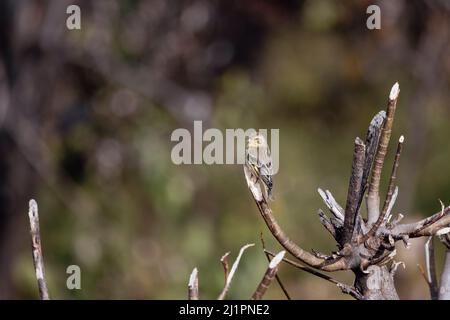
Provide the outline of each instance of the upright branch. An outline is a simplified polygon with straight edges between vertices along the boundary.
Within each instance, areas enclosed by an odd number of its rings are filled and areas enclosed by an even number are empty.
[[[43,258],[41,242],[39,222],[38,207],[37,203],[33,198],[29,202],[29,212],[28,212],[30,224],[30,228],[32,251],[33,260],[38,286],[40,296],[41,300],[50,300],[45,278],[44,260]]]
[[[385,200],[383,206],[382,211],[377,220],[370,230],[363,238],[361,242],[365,241],[370,237],[374,235],[385,219],[387,214],[389,210],[392,206],[391,203],[394,198],[395,202],[395,197],[393,198],[394,195],[396,195],[396,186],[395,186],[400,157],[403,148],[404,138],[403,134],[399,139],[396,153],[391,174],[389,182],[388,189]]]
[[[245,250],[250,247],[254,246],[254,244],[247,244],[241,248],[239,253],[235,261],[232,266],[232,267],[227,277],[226,276],[226,281],[223,289],[218,298],[218,300],[223,300],[225,297],[231,285],[232,280],[237,269],[241,258]]]
[[[399,162],[403,147],[404,141],[404,136],[402,135],[399,139],[396,153],[390,178],[388,187],[388,191],[383,205],[382,212],[382,216],[385,216],[386,214],[394,192],[397,175],[398,165],[399,167]]]
[[[342,238],[340,242],[341,246],[351,241],[353,237],[355,224],[358,213],[359,201],[361,196],[362,188],[362,184],[363,172],[365,160],[365,146],[360,138],[356,138],[353,157],[352,168],[349,184],[345,214],[344,224]]]
[[[363,200],[363,196],[367,188],[368,179],[370,174],[371,170],[378,144],[381,130],[384,121],[386,117],[386,112],[383,110],[376,114],[370,122],[366,136],[366,142],[365,140],[366,149],[364,171],[361,185],[363,190],[360,197],[359,206]]]
[[[191,300],[198,300],[199,298],[198,278],[198,272],[197,268],[194,268],[190,276],[188,286],[188,299]]]
[[[372,170],[371,180],[370,180],[367,203],[368,209],[368,221],[369,225],[375,223],[380,213],[379,210],[379,190],[382,170],[390,139],[392,130],[398,96],[400,91],[398,83],[395,83],[390,92],[385,120],[381,131],[377,150]]]
[[[428,238],[425,247],[426,270],[426,276],[430,291],[431,299],[437,301],[439,292],[438,282],[436,272],[435,255],[434,251],[433,238],[432,236]]]
[[[447,246],[443,271],[441,277],[441,282],[439,292],[439,299],[442,300],[450,300],[450,246]]]
[[[229,268],[228,257],[230,253],[231,252],[227,252],[221,257],[220,261],[222,264],[224,272],[224,282],[226,285],[229,274]]]
[[[252,300],[260,300],[263,296],[272,282],[276,275],[278,270],[279,265],[282,260],[283,259],[286,252],[285,251],[281,251],[271,260],[267,269],[262,279],[257,288],[252,296]]]

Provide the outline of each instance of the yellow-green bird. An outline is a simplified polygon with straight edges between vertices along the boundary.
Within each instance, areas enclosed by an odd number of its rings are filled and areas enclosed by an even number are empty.
[[[263,184],[267,193],[268,199],[273,200],[272,194],[273,184],[272,176],[273,174],[272,163],[272,159],[270,154],[270,150],[264,136],[259,134],[249,136],[248,145],[246,153],[246,165],[253,173]]]

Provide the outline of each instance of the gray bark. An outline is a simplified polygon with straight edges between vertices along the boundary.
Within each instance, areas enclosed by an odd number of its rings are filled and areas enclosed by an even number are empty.
[[[450,300],[450,249],[447,249],[445,259],[444,269],[441,278],[441,283],[439,293],[439,300]]]
[[[356,278],[355,282],[355,286],[363,295],[365,300],[399,300],[397,292],[394,285],[394,279],[393,275],[390,271],[386,265],[382,266],[372,265],[364,272],[357,270],[355,272]]]

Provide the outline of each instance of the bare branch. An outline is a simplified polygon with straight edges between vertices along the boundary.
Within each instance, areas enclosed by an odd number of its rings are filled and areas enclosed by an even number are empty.
[[[271,210],[265,201],[260,202],[256,201],[259,210],[270,231],[280,244],[291,254],[299,260],[309,266],[325,271],[330,271],[345,270],[349,268],[344,257],[339,257],[335,259],[328,259],[320,258],[309,252],[304,250],[292,241],[284,232],[278,224],[273,215]]]
[[[337,226],[335,226],[331,220],[327,217],[323,211],[319,209],[318,212],[319,218],[322,224],[333,237],[334,238],[336,239],[336,234],[337,236],[336,230]]]
[[[50,300],[48,290],[46,283],[45,278],[44,260],[42,252],[40,232],[39,221],[38,207],[37,202],[32,198],[29,202],[29,212],[28,212],[30,224],[30,231],[32,242],[32,249],[33,261],[41,300]]]
[[[362,238],[361,242],[365,242],[368,238],[374,235],[384,221],[388,212],[389,208],[392,209],[393,205],[392,200],[395,193],[395,199],[398,191],[395,187],[396,180],[400,157],[403,147],[404,140],[404,136],[402,135],[399,140],[395,157],[391,174],[389,182],[388,190],[381,214],[379,216],[376,222],[371,228],[369,232]]]
[[[281,281],[281,280],[278,274],[276,274],[275,277],[280,287],[288,300],[291,300],[291,298],[289,294]],[[263,237],[263,233],[261,231],[260,236],[260,237],[264,253],[266,257],[269,262],[271,261],[270,256],[266,251],[266,249],[265,242]]]
[[[199,298],[198,279],[198,272],[197,268],[194,268],[190,276],[188,286],[188,299],[191,300],[198,300]]]
[[[436,234],[437,232],[446,227],[450,224],[450,206],[441,211],[429,217],[419,221],[419,222],[407,224],[400,224],[394,227],[390,232],[393,236],[398,238],[404,235],[407,235],[411,238],[415,238],[425,236],[431,236]]]
[[[365,143],[366,147],[364,170],[363,176],[361,184],[362,188],[361,198],[359,202],[360,207],[365,192],[367,188],[368,178],[369,177],[373,162],[377,148],[382,125],[386,117],[386,112],[383,110],[376,114],[371,121],[366,135],[366,139]]]
[[[425,257],[427,277],[427,284],[428,282],[431,298],[433,300],[437,300],[439,291],[438,286],[438,282],[436,273],[435,256],[433,242],[433,238],[434,237],[430,236],[427,241],[425,245]]]
[[[270,208],[262,195],[261,189],[257,187],[257,182],[251,171],[246,169],[246,166],[244,166],[245,177],[250,191],[263,219],[268,227],[270,231],[280,244],[292,255],[304,263],[315,268],[326,271],[331,271],[344,270],[348,269],[347,263],[343,257],[339,257],[335,259],[330,259],[318,258],[313,254],[304,250],[290,239],[281,228],[275,219]]]
[[[228,277],[229,273],[229,270],[228,257],[230,253],[229,251],[222,256],[220,260],[222,264],[224,271],[224,279],[226,285]]]
[[[404,136],[402,135],[399,139],[396,154],[394,160],[393,166],[389,182],[388,190],[383,207],[382,211],[382,215],[385,216],[387,212],[392,198],[394,193],[395,188],[395,184],[397,176],[397,172],[400,158],[403,147],[404,140]]]
[[[363,174],[364,165],[365,157],[365,146],[360,138],[356,138],[355,141],[352,168],[349,184],[345,214],[344,226],[343,230],[342,239],[340,239],[340,244],[342,245],[351,241],[353,237],[354,229],[359,207],[359,201],[361,197],[361,191],[362,193],[361,185]]]
[[[334,198],[330,191],[326,190],[325,192],[320,188],[318,188],[318,191],[325,204],[329,209],[330,211],[337,220],[339,222],[343,225],[344,219],[344,210],[337,202]]]
[[[234,263],[233,264],[224,287],[221,293],[218,298],[218,300],[223,300],[230,287],[231,283],[231,282],[238,267],[241,258],[245,250],[250,247],[254,246],[254,244],[247,244],[241,248],[239,253]]]
[[[330,282],[338,286],[342,291],[344,293],[352,295],[355,298],[359,300],[364,300],[363,296],[359,293],[357,289],[348,285],[344,284],[329,276],[321,273],[311,268],[302,265],[296,262],[286,258],[283,258],[282,261],[301,270],[316,276],[320,278]],[[275,256],[275,254],[267,250],[263,250],[270,256]]]
[[[252,297],[252,300],[259,300],[261,299],[272,282],[277,273],[279,265],[282,260],[283,259],[286,252],[285,251],[281,251],[271,260],[263,278],[259,284]]]
[[[396,202],[396,201],[398,194],[398,186],[396,186],[393,194],[390,200],[386,213],[386,221],[390,221],[391,216],[392,216],[391,214],[393,207]],[[397,222],[398,224],[398,221]]]
[[[395,83],[391,90],[388,101],[386,116],[380,135],[377,151],[375,157],[369,188],[367,201],[368,207],[368,223],[371,224],[378,220],[379,212],[379,191],[381,175],[386,154],[390,139],[395,113],[398,96],[400,91],[398,83]]]
[[[439,300],[450,300],[450,248],[447,248],[445,258],[444,268],[441,277],[441,283],[439,291]]]
[[[390,269],[390,274],[391,274],[393,278],[395,274],[396,274],[397,270],[400,265],[404,267],[402,268],[406,268],[405,263],[401,261],[395,262],[395,260],[392,264],[391,268]]]

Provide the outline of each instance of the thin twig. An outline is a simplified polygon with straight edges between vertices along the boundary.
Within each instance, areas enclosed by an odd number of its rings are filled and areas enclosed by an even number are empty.
[[[228,257],[230,253],[229,251],[222,256],[220,260],[222,264],[224,271],[224,281],[226,285],[227,281],[229,274],[229,268]]]
[[[399,139],[397,147],[396,155],[395,156],[392,170],[389,182],[388,190],[383,207],[382,211],[382,215],[386,215],[388,208],[395,190],[395,184],[397,176],[397,172],[399,164],[400,157],[402,152],[404,141],[404,136],[402,135]]]
[[[190,276],[188,286],[188,299],[191,300],[198,300],[199,298],[198,279],[198,272],[197,268],[194,268]]]
[[[38,206],[36,201],[32,198],[29,202],[29,212],[28,212],[30,224],[30,229],[32,249],[33,261],[41,300],[50,300],[47,285],[45,279],[44,259],[43,258],[41,242],[39,222]]]
[[[254,246],[254,244],[247,244],[241,248],[239,253],[234,263],[233,264],[224,287],[218,298],[218,300],[223,300],[230,287],[231,283],[231,282],[238,267],[241,258],[245,250],[250,247]]]
[[[319,217],[320,220],[322,224],[333,237],[334,238],[336,239],[337,234],[336,229],[336,225],[335,227],[331,219],[328,218],[323,211],[319,209],[318,213]]]
[[[397,101],[400,91],[398,83],[395,83],[390,92],[387,109],[386,116],[380,135],[377,151],[375,156],[369,188],[367,201],[368,207],[368,223],[371,224],[378,220],[379,213],[379,191],[381,175],[385,158],[391,135]]]
[[[392,217],[392,214],[391,214],[393,207],[396,202],[396,201],[398,194],[399,189],[397,185],[394,190],[394,192],[391,198],[386,212],[386,216],[385,221],[389,222],[391,217]]]
[[[281,280],[278,274],[276,274],[275,277],[281,289],[285,295],[288,300],[291,300],[291,298],[288,292],[281,281]],[[271,260],[269,255],[266,251],[266,249],[265,242],[263,236],[263,234],[261,231],[260,236],[260,237],[264,253],[269,263]]]
[[[268,268],[265,273],[262,279],[257,288],[252,296],[252,300],[261,300],[261,299],[265,293],[275,277],[277,273],[279,265],[282,260],[283,259],[286,252],[284,251],[280,251],[270,262]]]

